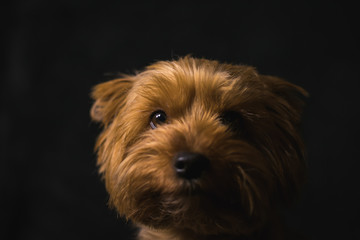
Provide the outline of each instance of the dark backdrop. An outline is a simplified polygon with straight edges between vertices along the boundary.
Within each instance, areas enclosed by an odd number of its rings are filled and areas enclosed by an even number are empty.
[[[359,64],[357,12],[355,6],[327,1],[263,1],[241,1],[237,4],[161,4],[126,5],[118,1],[93,1],[69,0],[65,1],[25,0],[4,2],[1,10],[3,50],[1,55],[6,59],[2,66],[0,91],[1,169],[0,179],[1,213],[2,222],[0,234],[11,239],[128,239],[132,232],[128,225],[106,206],[107,196],[96,170],[93,146],[100,128],[90,121],[88,112],[92,102],[89,97],[90,87],[104,80],[105,73],[112,72],[131,73],[157,60],[166,60],[189,54],[229,62],[253,65],[262,73],[280,76],[307,89],[310,96],[304,118],[304,137],[308,148],[309,182],[299,203],[287,212],[290,224],[303,231],[312,239],[354,239],[358,237],[360,193],[358,184],[359,135]]]

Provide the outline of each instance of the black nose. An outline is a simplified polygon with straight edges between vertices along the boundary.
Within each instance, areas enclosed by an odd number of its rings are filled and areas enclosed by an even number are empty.
[[[208,168],[210,162],[209,162],[208,158],[201,154],[195,153],[186,152],[182,152],[182,153],[177,154],[174,159],[174,164],[175,170],[178,176],[189,180],[199,178],[203,172],[207,168]]]

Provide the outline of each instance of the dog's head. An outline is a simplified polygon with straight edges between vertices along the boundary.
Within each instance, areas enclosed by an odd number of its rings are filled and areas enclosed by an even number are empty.
[[[225,233],[248,233],[260,226],[273,214],[274,206],[287,201],[298,191],[304,179],[303,145],[298,130],[303,103],[301,97],[307,93],[301,88],[275,77],[259,75],[252,67],[224,64],[208,60],[185,57],[176,61],[158,62],[150,66],[144,71],[134,76],[127,76],[97,85],[93,91],[94,104],[91,111],[92,118],[102,123],[104,128],[97,142],[98,162],[110,196],[110,203],[123,215],[137,223],[155,228],[188,229],[200,233],[214,234]]]

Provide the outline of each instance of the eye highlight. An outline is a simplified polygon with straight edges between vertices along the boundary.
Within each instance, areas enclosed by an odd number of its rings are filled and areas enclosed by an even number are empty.
[[[150,115],[150,126],[152,129],[156,129],[159,126],[165,123],[166,123],[167,117],[166,113],[165,112],[161,110],[158,110],[154,112]]]

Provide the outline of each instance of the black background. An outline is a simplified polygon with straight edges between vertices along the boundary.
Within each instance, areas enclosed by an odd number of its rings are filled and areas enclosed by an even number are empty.
[[[358,239],[360,189],[358,185],[359,159],[359,97],[359,62],[357,8],[343,1],[339,4],[331,1],[240,1],[236,4],[219,3],[209,4],[125,4],[120,1],[85,1],[77,0],[57,1],[32,0],[28,1],[10,1],[1,7],[3,51],[4,62],[2,66],[0,91],[1,185],[0,217],[2,221],[0,239],[128,239],[132,232],[128,225],[106,206],[107,195],[97,173],[93,148],[100,127],[91,122],[88,114],[92,102],[88,95],[92,86],[104,80],[104,74],[111,72],[131,73],[157,60],[166,60],[189,54],[234,63],[241,63],[255,66],[262,73],[280,76],[307,89],[310,94],[304,116],[304,137],[308,148],[309,182],[298,204],[287,212],[289,224],[302,231],[312,239]]]

